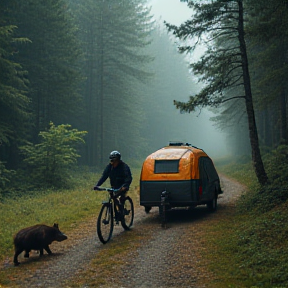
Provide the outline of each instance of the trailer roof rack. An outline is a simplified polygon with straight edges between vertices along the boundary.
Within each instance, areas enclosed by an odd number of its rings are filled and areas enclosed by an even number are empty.
[[[191,144],[182,142],[170,141],[169,144],[169,146],[188,146],[192,147],[196,149],[202,150],[204,153],[204,150],[195,146],[194,146]]]
[[[169,144],[169,146],[191,146],[191,144],[187,143],[172,141],[170,141]]]

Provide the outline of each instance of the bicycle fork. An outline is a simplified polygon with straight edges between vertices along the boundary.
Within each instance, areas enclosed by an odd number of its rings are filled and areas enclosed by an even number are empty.
[[[105,213],[105,217],[102,221],[103,224],[106,225],[110,223],[112,213],[111,209],[112,211],[112,205],[113,204],[109,203]]]

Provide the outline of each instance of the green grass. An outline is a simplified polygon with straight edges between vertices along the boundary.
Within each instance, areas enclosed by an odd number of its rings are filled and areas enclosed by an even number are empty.
[[[125,272],[125,268],[130,259],[133,259],[137,254],[137,248],[139,247],[153,235],[150,229],[139,229],[133,226],[133,230],[117,235],[117,241],[113,241],[113,239],[108,243],[102,246],[94,259],[89,264],[87,268],[71,281],[70,278],[68,285],[70,287],[109,287],[119,285],[119,280],[117,275],[122,273],[123,268]]]
[[[288,229],[287,220],[287,203],[283,206],[280,206],[276,209],[257,217],[250,215],[235,215],[210,227],[206,227],[206,243],[209,251],[215,251],[212,256],[211,254],[204,255],[209,259],[210,263],[209,267],[216,275],[216,280],[210,283],[212,287],[216,288],[229,287],[270,287],[288,287],[288,277],[287,273],[288,269],[288,252],[287,233]]]
[[[5,261],[2,263],[7,263],[7,258],[11,264],[14,252],[13,241],[13,235],[21,229],[35,224],[42,223],[49,225],[53,225],[54,221],[58,223],[61,231],[68,235],[73,234],[72,231],[93,217],[97,217],[103,200],[107,198],[107,192],[92,191],[92,188],[97,180],[99,179],[100,175],[85,170],[74,176],[74,180],[75,184],[73,189],[53,191],[51,190],[35,192],[33,191],[27,191],[27,196],[17,197],[12,198],[10,194],[8,198],[2,198],[0,204],[0,219],[1,223],[0,232],[0,261]],[[10,287],[13,283],[14,287],[18,287],[14,280],[17,278],[26,277],[38,269],[37,261],[28,267],[22,266],[16,276],[13,267],[7,267],[0,270],[0,287]],[[135,188],[139,186],[139,182],[140,168],[132,169],[133,179],[129,193],[129,196],[133,199],[134,203],[138,203],[139,194]],[[119,252],[119,247],[116,249],[112,248],[110,252],[112,261],[108,261],[108,265],[111,265],[113,261],[123,261],[120,259],[113,260],[113,255],[125,255],[126,252],[125,245],[129,245],[129,241],[124,239]],[[93,277],[89,268],[87,272],[90,283],[93,283]],[[96,262],[90,266],[92,270],[97,268],[101,263],[97,262],[98,256]],[[101,251],[102,259],[106,259],[107,252]],[[109,187],[109,179],[102,186]],[[99,267],[103,274],[107,273],[107,269],[103,269]],[[74,282],[81,281],[81,277]],[[101,281],[101,277],[96,280]],[[129,232],[125,237],[128,237]]]
[[[267,194],[272,191],[268,189],[262,191],[257,184],[255,176],[251,176],[252,172],[250,164],[242,164],[232,163],[221,166],[217,166],[218,171],[236,179],[248,187],[247,193],[239,202],[234,212],[211,227],[205,227],[206,231],[206,239],[207,251],[214,251],[213,255],[210,253],[204,254],[210,261],[209,267],[216,275],[215,279],[211,282],[209,287],[218,288],[228,287],[235,288],[249,287],[278,288],[288,287],[288,243],[287,239],[288,235],[288,202],[282,196],[282,202],[277,199],[277,190],[280,194],[281,187],[275,187],[273,196]]]
[[[66,233],[73,229],[79,223],[85,219],[98,214],[102,202],[105,198],[107,194],[106,192],[93,191],[92,188],[100,176],[87,171],[76,179],[77,185],[74,189],[57,191],[45,191],[26,193],[30,196],[22,196],[22,197],[2,199],[0,203],[0,221],[1,225],[0,230],[0,259],[13,255],[13,237],[20,229],[40,223],[51,225],[58,222],[60,230]],[[131,169],[134,177],[131,187],[131,192],[139,183],[139,177],[140,169]],[[109,187],[109,179],[103,185]]]
[[[223,174],[238,181],[246,186],[251,187],[257,183],[257,179],[253,169],[252,163],[248,161],[247,160],[245,156],[244,158],[233,160],[235,159],[228,158],[218,159],[215,161],[215,165],[218,172],[218,173]]]
[[[251,164],[225,161],[216,161],[217,171],[237,180],[248,187],[246,197],[242,197],[241,201],[237,204],[236,209],[229,210],[229,217],[219,217],[219,222],[216,216],[214,225],[203,225],[206,249],[202,249],[203,259],[207,259],[208,267],[215,273],[215,279],[207,279],[206,287],[221,288],[242,288],[246,287],[255,288],[281,288],[288,287],[288,203],[283,196],[274,202],[279,187],[275,186],[274,192],[269,190],[260,193]],[[22,197],[17,199],[6,199],[0,203],[0,219],[1,223],[0,238],[0,259],[13,256],[12,236],[21,228],[38,223],[45,223],[49,225],[58,222],[61,230],[68,234],[79,223],[98,213],[101,202],[105,197],[105,192],[90,191],[99,176],[88,172],[83,177],[77,178],[78,186],[71,190],[51,191],[40,192],[33,196]],[[136,226],[132,233],[123,233],[117,237],[117,243],[112,241],[103,247],[88,269],[73,283],[74,287],[83,287],[82,283],[90,286],[105,285],[105,280],[114,276],[117,272],[106,267],[125,267],[123,260],[132,243],[137,246],[150,237],[149,231],[138,231]],[[140,169],[133,169],[133,182],[129,193],[136,202],[138,197],[135,187],[139,185],[139,179]],[[5,274],[1,273],[0,281],[5,278]],[[276,193],[269,198],[269,193]]]
[[[1,212],[0,217],[1,226],[0,231],[0,255],[2,259],[5,256],[13,254],[13,235],[22,228],[30,226],[39,223],[50,225],[54,223],[58,223],[62,231],[69,230],[76,223],[86,217],[91,216],[91,213],[95,213],[97,208],[100,204],[101,195],[93,192],[91,189],[95,180],[92,183],[92,174],[91,179],[83,187],[71,190],[36,192],[32,196],[30,193],[28,197],[23,196],[15,199],[4,199],[0,205]]]

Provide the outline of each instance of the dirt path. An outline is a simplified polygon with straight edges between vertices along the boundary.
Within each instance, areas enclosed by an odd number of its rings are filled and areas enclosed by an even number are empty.
[[[229,215],[233,211],[235,201],[244,191],[244,187],[238,183],[223,176],[221,178],[221,185],[225,193],[220,196],[218,203],[218,211],[215,213],[207,213],[207,209],[205,206],[190,210],[172,210],[169,216],[169,225],[167,229],[162,229],[157,225],[152,225],[147,222],[142,225],[141,229],[153,229],[153,238],[143,245],[138,252],[131,265],[127,266],[126,273],[123,274],[121,287],[193,287],[197,288],[206,287],[207,280],[214,275],[209,275],[205,268],[205,262],[201,257],[200,252],[203,248],[203,234],[202,229],[203,225],[211,225]],[[158,210],[152,213],[150,221],[153,222],[158,218]]]
[[[205,277],[214,277],[202,272],[204,268],[201,257],[199,252],[203,249],[203,238],[201,225],[216,221],[220,221],[222,217],[228,217],[235,201],[244,190],[243,186],[234,181],[222,176],[221,180],[224,193],[219,199],[217,213],[208,213],[205,206],[190,210],[172,210],[169,216],[169,226],[165,229],[160,229],[158,211],[155,207],[147,216],[143,208],[138,211],[135,216],[134,229],[138,229],[145,233],[145,231],[153,232],[153,237],[139,248],[130,253],[128,263],[117,277],[117,283],[111,283],[118,287],[195,287],[200,288],[205,286]],[[84,223],[69,236],[69,240],[51,245],[51,250],[55,253],[53,257],[45,255],[40,259],[32,256],[28,261],[20,258],[21,265],[14,268],[15,274],[12,279],[13,285],[8,287],[67,287],[68,280],[74,276],[77,271],[85,269],[103,246],[96,237],[95,217],[90,222]],[[124,230],[116,227],[113,238]],[[4,263],[4,269],[11,268],[12,263]]]

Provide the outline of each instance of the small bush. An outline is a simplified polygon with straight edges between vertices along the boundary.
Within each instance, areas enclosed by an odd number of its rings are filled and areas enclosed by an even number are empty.
[[[249,190],[245,195],[243,195],[239,201],[238,206],[240,212],[247,211],[252,211],[261,213],[268,211],[272,209],[276,206],[280,205],[288,200],[288,145],[282,145],[268,154],[263,157],[263,160],[265,167],[269,180],[269,184],[261,188],[257,183],[250,185]]]
[[[28,179],[32,180],[34,185],[43,187],[43,185],[47,187],[54,187],[58,188],[63,187],[67,187],[67,183],[70,177],[69,170],[76,166],[77,160],[80,155],[77,154],[76,145],[80,142],[85,143],[83,139],[84,135],[88,132],[83,131],[79,131],[76,129],[71,129],[71,125],[63,125],[55,126],[51,121],[49,130],[40,132],[41,142],[38,144],[34,145],[30,143],[25,146],[21,147],[24,155],[24,161],[27,165],[26,170],[29,174]]]
[[[260,188],[259,187],[254,190],[250,190],[245,193],[247,194],[242,195],[238,202],[237,206],[239,213],[248,212],[254,212],[261,213],[266,212],[281,204],[286,202],[288,198],[288,185],[283,186],[279,187],[272,185],[267,185],[267,186]]]
[[[286,185],[288,181],[288,145],[281,145],[271,152],[263,157],[263,161],[270,181],[275,186],[279,186]]]

